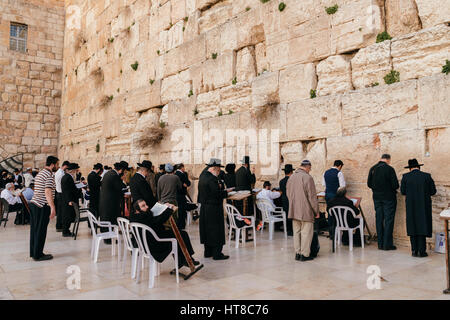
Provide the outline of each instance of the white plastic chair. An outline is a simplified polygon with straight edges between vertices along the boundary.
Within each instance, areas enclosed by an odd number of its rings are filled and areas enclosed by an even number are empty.
[[[286,216],[286,212],[280,207],[273,207],[271,203],[264,199],[257,199],[256,204],[262,215],[263,227],[262,225],[261,231],[263,231],[265,223],[269,223],[269,240],[273,240],[274,227],[275,222],[283,222],[285,239],[287,239]]]
[[[191,224],[192,218],[194,214],[200,214],[200,204],[196,203],[195,204],[197,205],[197,208],[189,211],[187,211],[187,225],[189,226]],[[192,202],[188,195],[185,195],[187,203],[193,203],[195,202]]]
[[[91,258],[94,257],[94,262],[96,263],[98,259],[99,246],[102,240],[112,239],[112,256],[116,255],[115,254],[115,240],[117,240],[118,246],[118,261],[120,262],[121,243],[119,236],[119,230],[118,226],[110,224],[111,222],[102,221],[98,221],[93,214],[89,211],[87,211],[88,216],[92,234]],[[108,228],[108,232],[97,233],[96,227]]]
[[[233,228],[235,231],[235,248],[239,248],[239,242],[242,229],[242,242],[245,246],[245,229],[252,228],[253,230],[253,243],[256,248],[256,243],[255,220],[255,216],[242,216],[237,209],[237,208],[229,204],[225,204],[226,211],[228,216],[229,224],[229,233],[228,246],[230,245],[232,232]],[[240,228],[236,224],[235,220],[236,218],[240,220],[247,219],[251,220],[251,225],[246,225]]]
[[[137,223],[130,223],[130,228],[132,233],[136,240],[139,249],[137,265],[137,271],[136,282],[139,283],[141,270],[143,268],[142,264],[142,259],[146,258],[149,259],[149,289],[154,287],[154,277],[160,274],[160,264],[152,257],[147,240],[147,232],[151,233],[155,240],[159,242],[171,242],[172,246],[172,250],[170,254],[174,255],[175,264],[176,280],[179,284],[178,259],[177,241],[175,238],[165,239],[160,239],[153,230],[149,227],[143,224]]]
[[[131,238],[130,229],[130,224],[129,220],[122,217],[118,217],[117,220],[119,228],[122,234],[124,246],[123,250],[122,265],[122,275],[125,271],[125,269],[128,252],[132,253],[131,263],[132,261],[131,270],[131,277],[133,280],[136,276],[138,253],[139,252],[138,248],[134,248]]]
[[[361,241],[361,245],[364,249],[364,234],[363,217],[360,215],[358,218],[355,214],[354,210],[349,207],[345,206],[336,206],[329,209],[329,213],[335,218],[336,223],[334,239],[334,248],[336,251],[336,247],[341,241],[341,231],[348,231],[349,239],[349,250],[352,251],[353,249],[353,230],[360,228]],[[347,213],[352,213],[353,217],[360,220],[359,225],[354,228],[349,228],[347,220]]]

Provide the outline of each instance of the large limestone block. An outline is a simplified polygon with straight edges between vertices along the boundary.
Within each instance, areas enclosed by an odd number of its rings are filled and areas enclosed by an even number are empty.
[[[197,97],[197,102],[196,109],[198,113],[196,116],[197,119],[201,119],[205,118],[214,117],[218,115],[219,110],[220,96],[220,90],[216,90],[200,94]]]
[[[309,63],[307,64],[301,64],[287,67],[286,69],[280,71],[280,103],[287,103],[297,101],[301,99],[305,99],[310,98],[310,89],[316,89],[317,83],[316,69],[314,63]]]
[[[185,17],[186,17],[186,0],[173,0],[171,1],[172,3],[171,18],[172,24],[174,24]]]
[[[342,120],[343,134],[348,135],[359,133],[371,133],[391,131],[406,129],[418,129],[417,81],[411,80],[390,85],[364,89],[342,95]]]
[[[428,148],[427,150],[431,156],[424,158],[425,167],[424,170],[431,173],[435,181],[439,183],[447,184],[450,179],[450,174],[449,170],[443,170],[443,168],[448,168],[450,164],[450,156],[449,158],[450,151],[450,128],[440,128],[432,129],[427,132],[427,144]]]
[[[400,72],[400,79],[403,80],[418,78],[428,76],[442,71],[442,67],[445,63],[446,59],[450,59],[450,27],[446,24],[442,24],[437,26],[394,39],[391,46],[391,53],[393,60],[393,66],[396,71]]]
[[[388,33],[393,37],[415,32],[421,29],[421,25],[415,0],[387,0],[385,4],[386,16],[386,28]]]
[[[268,62],[266,56],[266,46],[264,42],[260,43],[255,46],[255,61],[257,70],[257,74],[261,74],[264,71],[268,70]]]
[[[425,128],[441,126],[450,126],[450,107],[449,98],[450,78],[448,75],[441,74],[430,77],[423,78],[418,81],[418,94],[419,116],[419,123],[421,128]]]
[[[252,100],[251,99],[251,88],[248,84],[244,84],[238,83],[238,84],[225,87],[220,89],[220,108],[225,115],[231,111],[236,112],[247,111],[251,109]]]
[[[351,61],[352,77],[352,82],[355,89],[359,89],[368,87],[375,83],[384,84],[383,77],[392,70],[392,65],[390,57],[390,53],[391,41],[385,41],[380,43],[374,44],[365,48],[360,49],[352,59]]]
[[[196,99],[193,95],[191,97],[175,101],[169,102],[168,107],[168,121],[169,125],[173,125],[173,124],[177,125],[183,123],[193,121],[194,117],[193,113],[195,108],[196,103]]]
[[[436,25],[441,23],[450,21],[450,0],[435,0],[431,1],[427,0],[415,0],[418,8],[419,14],[422,24],[422,28],[429,28]]]
[[[265,40],[265,35],[264,28],[259,10],[251,10],[244,13],[237,17],[236,21],[238,36],[238,42],[237,47],[240,48],[251,45],[255,45]]]
[[[183,29],[184,23],[183,21],[179,21],[175,24],[168,30],[161,31],[159,35],[159,41],[162,45],[161,49],[160,47],[161,52],[165,52],[174,48],[182,44],[183,42],[183,38],[184,34]]]
[[[188,96],[191,89],[191,82],[189,79],[189,71],[184,71],[180,73],[169,77],[162,80],[161,89],[161,100],[162,104],[166,104],[171,101],[174,100],[186,98]]]
[[[261,75],[253,80],[252,85],[252,109],[256,111],[262,107],[269,105],[278,104],[280,99],[279,98],[279,72],[266,72]]]
[[[255,51],[254,47],[245,47],[237,52],[236,71],[236,77],[238,82],[245,81],[251,81],[256,75],[255,55]]]
[[[199,25],[199,32],[202,33],[206,32],[211,29],[224,23],[231,18],[232,14],[232,1],[228,0],[224,0],[207,10],[202,12],[202,15],[198,21]]]
[[[205,60],[206,48],[206,44],[205,37],[206,36],[202,35],[189,42],[186,42],[170,51],[164,55],[164,76],[174,75],[173,74]]]
[[[319,97],[315,99],[302,100],[297,102],[288,104],[286,117],[287,119],[287,140],[304,139],[311,139],[331,136],[342,135],[342,130],[340,125],[341,119],[341,114],[340,105],[341,97],[337,95],[327,97]]]
[[[202,70],[203,78],[203,84],[207,91],[214,90],[228,85],[232,82],[234,73],[235,59],[235,55],[232,51],[227,53],[219,56],[215,59],[209,59],[203,63],[203,72]]]
[[[350,56],[342,55],[335,55],[337,56],[332,56],[320,62],[317,66],[317,77],[318,75],[317,94],[318,96],[322,96],[332,94],[348,91],[353,89],[352,80],[351,66],[350,61],[351,60]]]

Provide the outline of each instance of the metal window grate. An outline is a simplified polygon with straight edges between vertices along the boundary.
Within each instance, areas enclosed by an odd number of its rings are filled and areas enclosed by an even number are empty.
[[[22,52],[27,52],[27,32],[28,26],[26,25],[15,23],[11,23],[10,28],[10,50],[12,50]]]

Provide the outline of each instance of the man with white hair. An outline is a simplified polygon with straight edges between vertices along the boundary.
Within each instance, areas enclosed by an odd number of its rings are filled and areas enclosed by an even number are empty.
[[[24,186],[27,188],[29,188],[32,183],[34,182],[34,178],[32,174],[32,168],[30,167],[28,167],[23,175],[24,179]]]
[[[23,212],[23,206],[19,197],[14,194],[14,192],[15,188],[14,183],[7,183],[4,190],[1,192],[0,197],[8,202],[9,206],[9,212],[17,212],[17,216]]]

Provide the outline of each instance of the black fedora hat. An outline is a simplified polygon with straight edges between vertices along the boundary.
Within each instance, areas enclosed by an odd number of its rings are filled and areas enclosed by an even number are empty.
[[[245,164],[249,164],[254,162],[252,161],[251,161],[249,156],[244,156],[242,160],[241,159],[241,163]]]
[[[145,161],[142,161],[142,163],[137,163],[138,167],[143,167],[151,170],[153,165],[152,166],[152,162],[147,160],[143,160]]]
[[[67,166],[67,170],[75,170],[80,168],[78,164],[76,163],[69,163],[68,168]]]
[[[404,167],[405,168],[420,168],[418,167],[423,166],[423,164],[419,164],[419,162],[415,158],[413,159],[409,159],[408,162],[408,166]]]
[[[93,168],[95,170],[99,169],[103,169],[103,165],[100,163],[98,163],[94,165]]]
[[[115,169],[118,170],[122,169],[126,170],[130,170],[132,168],[129,168],[128,162],[124,161],[120,161],[120,162],[114,164]]]
[[[205,165],[207,165],[209,167],[223,167],[225,166],[221,165],[221,160],[216,158],[211,158],[209,163]]]
[[[284,173],[289,173],[294,171],[293,166],[292,164],[285,164],[285,166],[282,170],[286,172]]]
[[[165,170],[165,164],[160,164],[159,167],[160,170]]]

